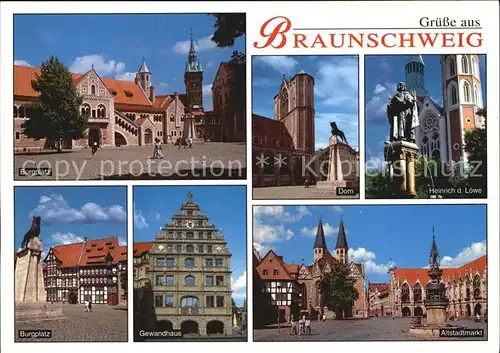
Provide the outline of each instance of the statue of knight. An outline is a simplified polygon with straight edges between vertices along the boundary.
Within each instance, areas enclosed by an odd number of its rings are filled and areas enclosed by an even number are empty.
[[[387,115],[390,126],[390,141],[400,141],[402,140],[415,143],[415,131],[419,124],[417,104],[416,94],[408,92],[406,89],[406,85],[404,82],[400,82],[397,86],[397,92],[394,96],[390,98],[390,102],[387,106]]]

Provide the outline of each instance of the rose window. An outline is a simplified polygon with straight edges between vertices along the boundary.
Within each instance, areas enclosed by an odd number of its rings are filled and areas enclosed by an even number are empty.
[[[434,115],[428,115],[423,119],[422,123],[422,127],[425,132],[429,132],[435,129],[438,129],[438,122]]]

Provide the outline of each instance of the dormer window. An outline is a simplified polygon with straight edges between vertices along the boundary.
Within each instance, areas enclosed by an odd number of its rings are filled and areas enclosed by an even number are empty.
[[[129,91],[125,90],[124,92],[127,97],[133,97],[133,93]]]

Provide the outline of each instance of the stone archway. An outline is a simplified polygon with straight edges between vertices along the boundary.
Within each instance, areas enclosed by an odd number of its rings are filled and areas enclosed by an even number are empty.
[[[414,310],[414,316],[423,316],[423,309],[419,306],[417,306]]]
[[[127,145],[127,141],[125,137],[119,132],[115,132],[115,145],[116,147],[125,146]]]
[[[158,320],[156,324],[156,329],[159,331],[173,331],[173,325],[171,321],[165,320]]]
[[[472,312],[470,304],[467,304],[466,308],[467,314],[468,317],[472,316]]]
[[[93,146],[95,142],[96,144],[97,142],[97,146],[100,147],[101,143],[100,144],[101,138],[101,132],[99,128],[97,127],[90,127],[88,133],[88,143],[89,147]]]
[[[402,316],[411,316],[411,312],[410,308],[407,307],[403,307],[402,310]]]
[[[147,144],[152,144],[153,142],[153,134],[152,130],[148,128],[148,129],[145,130],[144,135],[144,142],[147,146]]]
[[[182,334],[198,334],[199,332],[199,327],[197,322],[191,320],[187,320],[187,321],[182,322],[181,327]]]
[[[481,313],[482,309],[481,311],[482,308],[481,303],[480,305],[479,303],[475,305],[474,310],[474,314],[475,316],[477,315],[481,315],[479,316],[483,315]]]
[[[217,334],[223,334],[224,332],[224,325],[221,321],[215,320],[214,320],[207,323],[207,328],[206,326],[207,333],[208,335]]]

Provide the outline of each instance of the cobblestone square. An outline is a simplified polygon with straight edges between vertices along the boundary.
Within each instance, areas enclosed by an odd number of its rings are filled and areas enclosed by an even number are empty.
[[[269,187],[265,187],[253,188],[253,198],[256,199],[325,199],[359,199],[359,195],[347,196],[338,196],[335,190],[318,188],[314,185],[312,185],[307,188],[303,186],[291,186]]]
[[[328,320],[324,322],[312,322],[312,330],[310,336],[290,336],[290,324],[281,325],[279,332],[276,324],[263,329],[254,330],[254,341],[396,341],[419,340],[432,340],[429,338],[413,336],[409,332],[411,324],[412,318],[404,318],[381,317],[362,320]],[[465,326],[471,329],[484,329],[485,334],[483,338],[469,338],[463,339],[459,338],[454,340],[487,340],[487,324],[483,322],[477,323],[471,320],[461,320],[452,324],[460,326]],[[434,340],[453,340],[446,338],[437,338]]]
[[[171,145],[164,145],[163,150],[164,159],[152,159],[153,146],[128,147],[99,149],[96,156],[92,159],[91,149],[65,150],[60,153],[53,151],[22,153],[14,155],[15,180],[93,180],[168,179],[246,179],[246,152],[245,143],[220,143],[210,142],[201,144],[194,144],[192,148],[181,148]],[[51,168],[52,176],[26,176],[20,175],[20,168]]]
[[[114,306],[100,305],[93,304],[92,308],[92,312],[85,312],[84,305],[63,304],[63,318],[58,320],[51,320],[28,323],[15,323],[15,342],[112,342],[120,342],[128,340],[128,320],[127,309]],[[52,339],[43,338],[37,339],[19,339],[18,330],[52,330]]]

